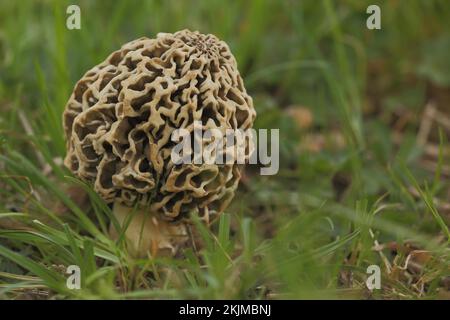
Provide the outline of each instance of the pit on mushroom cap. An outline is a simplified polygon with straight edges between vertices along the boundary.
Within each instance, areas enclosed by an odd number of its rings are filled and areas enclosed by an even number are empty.
[[[201,121],[203,129],[247,129],[251,127],[256,115],[251,98],[246,91],[235,60],[226,43],[209,34],[183,30],[173,34],[160,32],[155,39],[141,38],[125,44],[121,49],[112,53],[105,61],[88,71],[77,83],[65,109],[63,119],[68,151],[64,163],[76,176],[93,185],[95,191],[106,201],[114,204],[114,210],[120,223],[127,214],[127,209],[138,205],[138,214],[156,222],[166,239],[149,236],[150,242],[158,242],[157,247],[171,243],[175,252],[180,235],[185,235],[184,223],[193,211],[208,222],[211,215],[222,212],[231,201],[240,178],[240,167],[236,164],[213,165],[173,164],[169,156],[174,144],[169,140],[173,131],[182,128],[193,131],[193,121]],[[133,225],[147,225],[137,216],[126,234],[132,244],[138,240]],[[144,245],[135,247],[137,256],[143,256],[151,249]],[[148,233],[155,233],[152,225],[146,226]],[[178,226],[178,232],[167,232],[174,226]],[[208,180],[203,179],[207,172]]]

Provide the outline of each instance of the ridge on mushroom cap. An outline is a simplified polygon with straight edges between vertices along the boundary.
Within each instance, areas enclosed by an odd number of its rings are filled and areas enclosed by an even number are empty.
[[[222,212],[231,200],[240,178],[240,167],[236,164],[211,165],[203,164],[199,165],[189,164],[174,165],[170,160],[170,154],[174,144],[170,139],[173,130],[183,128],[192,133],[194,121],[200,121],[203,129],[250,129],[256,115],[251,98],[246,92],[234,58],[227,44],[213,35],[183,30],[173,34],[160,32],[155,39],[142,38],[129,42],[113,53],[104,61],[87,72],[77,83],[65,109],[63,119],[68,151],[64,164],[81,179],[92,184],[96,192],[108,202],[117,201],[130,206],[137,202],[142,205],[149,205],[151,209],[170,220],[182,218],[191,210],[197,209],[203,212]]]

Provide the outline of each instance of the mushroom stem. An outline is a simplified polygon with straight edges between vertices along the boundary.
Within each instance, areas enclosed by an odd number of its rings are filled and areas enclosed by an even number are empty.
[[[123,205],[116,201],[113,207],[113,213],[121,228],[126,228],[125,233],[125,237],[128,247],[128,251],[133,257],[142,258],[149,255],[153,257],[158,256],[172,256],[176,254],[178,247],[188,240],[186,224],[182,223],[173,223],[162,220],[157,214],[150,212],[148,208],[133,208]],[[110,230],[111,237],[117,241],[122,231],[115,228],[113,223],[111,223]]]

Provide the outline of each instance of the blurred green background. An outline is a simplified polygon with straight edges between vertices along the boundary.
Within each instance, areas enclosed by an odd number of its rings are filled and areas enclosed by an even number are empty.
[[[123,297],[228,298],[368,298],[449,298],[449,290],[450,153],[448,141],[450,134],[450,3],[444,0],[326,1],[217,1],[12,1],[0,0],[0,213],[0,293],[1,298],[37,298],[41,296],[16,288],[43,288],[47,296],[87,298]],[[204,237],[209,246],[202,253],[189,252],[185,261],[136,262],[83,224],[90,210],[80,209],[64,188],[76,184],[60,164],[65,152],[61,115],[75,82],[91,67],[101,62],[124,43],[143,36],[153,38],[159,32],[174,32],[185,28],[215,35],[228,43],[236,58],[248,92],[252,95],[257,113],[256,128],[280,128],[280,172],[275,176],[259,176],[257,168],[248,168],[232,205],[212,232],[205,230]],[[74,263],[88,260],[89,280],[80,293],[69,292],[60,286],[58,272],[47,266]],[[382,289],[371,291],[365,287],[366,267],[372,264],[380,265],[383,274]],[[381,31],[366,28],[367,8],[372,3],[381,7]],[[81,8],[81,30],[68,30],[66,9],[72,3]],[[54,205],[60,201],[68,208],[69,224],[59,217]],[[33,225],[33,219],[44,216],[51,217],[48,229]],[[14,223],[16,219],[42,237],[36,239]],[[98,200],[91,200],[97,214],[108,212]],[[160,268],[172,269],[172,276],[158,276]],[[407,261],[417,261],[418,267],[412,268]],[[121,257],[117,261],[104,252]]]

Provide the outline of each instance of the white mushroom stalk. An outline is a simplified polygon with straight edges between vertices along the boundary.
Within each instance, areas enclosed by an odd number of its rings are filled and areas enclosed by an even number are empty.
[[[66,106],[63,118],[68,150],[64,164],[79,178],[91,184],[96,192],[108,203],[113,203],[113,211],[121,226],[128,225],[125,235],[128,240],[130,252],[137,256],[155,255],[167,250],[174,255],[186,242],[187,236],[185,222],[189,220],[191,214],[197,214],[208,223],[211,215],[223,212],[232,199],[240,178],[240,166],[234,163],[220,164],[174,164],[171,160],[171,152],[174,146],[171,136],[175,129],[185,129],[192,133],[194,129],[194,122],[201,123],[202,130],[218,129],[224,132],[228,129],[243,130],[251,128],[256,115],[251,98],[246,92],[234,58],[225,42],[221,41],[214,36],[183,30],[173,34],[161,33],[154,39],[142,38],[126,44],[119,50],[112,53],[105,61],[91,69],[78,81]],[[117,236],[117,230],[111,230],[112,237]]]

